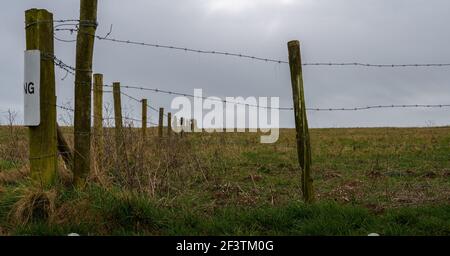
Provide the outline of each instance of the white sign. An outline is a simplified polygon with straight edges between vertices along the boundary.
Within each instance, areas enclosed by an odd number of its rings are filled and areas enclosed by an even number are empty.
[[[25,56],[24,83],[24,126],[40,126],[40,70],[41,54],[39,50],[30,50],[25,52]]]

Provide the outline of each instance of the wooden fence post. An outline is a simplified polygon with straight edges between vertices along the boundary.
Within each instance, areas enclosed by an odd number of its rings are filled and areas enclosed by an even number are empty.
[[[142,136],[143,144],[146,140],[147,124],[147,118],[148,100],[146,99],[142,99]]]
[[[180,123],[181,129],[180,136],[183,137],[184,135],[184,119],[182,116],[180,119]]]
[[[178,121],[179,119],[175,116],[173,116],[172,119],[173,119],[172,124],[172,133],[174,133],[174,131],[173,127],[176,127],[176,130],[179,126],[179,122]]]
[[[30,169],[32,179],[45,187],[53,185],[56,180],[57,166],[57,131],[56,108],[55,75],[53,57],[54,52],[53,29],[53,14],[46,10],[38,9],[31,9],[26,11],[25,15],[26,29],[26,50],[40,50],[41,54],[40,69],[40,126],[30,127],[29,130]]]
[[[74,130],[74,183],[78,186],[83,186],[90,170],[91,146],[91,105],[92,71],[92,65],[95,35],[97,24],[97,0],[80,0],[80,18],[79,30],[77,35],[76,56],[75,85],[75,107]]]
[[[117,159],[119,162],[121,167],[125,162],[126,164],[126,155],[124,141],[123,121],[122,117],[121,96],[120,87],[120,83],[114,81],[113,86],[114,109],[115,115],[115,129],[116,149],[116,153]]]
[[[168,137],[171,137],[172,133],[172,113],[169,112],[168,115],[167,119],[168,123],[167,134],[168,132]]]
[[[311,174],[311,150],[309,133],[304,92],[302,72],[302,67],[300,47],[300,41],[291,41],[288,43],[289,59],[293,95],[293,99],[295,114],[296,134],[298,158],[302,172],[302,191],[305,202],[310,203],[314,201],[313,182]]]
[[[159,119],[158,134],[161,139],[163,136],[163,122],[164,112],[164,108],[160,108],[159,113]]]
[[[195,129],[195,119],[191,119],[190,125],[191,131],[189,132],[194,133]]]
[[[96,160],[97,165],[99,170],[103,169],[104,154],[103,121],[103,74],[94,74],[94,144]]]

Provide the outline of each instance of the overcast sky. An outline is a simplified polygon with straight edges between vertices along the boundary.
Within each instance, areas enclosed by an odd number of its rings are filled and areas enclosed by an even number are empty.
[[[210,50],[217,50],[287,60],[287,42],[295,38],[302,42],[303,62],[361,62],[379,64],[428,63],[450,63],[450,1],[446,0],[164,0],[100,1],[98,13],[98,34],[104,35],[113,23],[113,38]],[[205,55],[139,46],[124,45],[101,41],[95,41],[94,72],[104,74],[105,83],[119,81],[124,85],[136,85],[192,93],[194,88],[202,88],[205,94],[219,97],[232,96],[278,96],[282,107],[293,105],[288,65],[260,62],[231,57]],[[450,104],[450,67],[389,69],[348,67],[304,67],[304,76],[307,107],[349,107],[388,104]],[[0,110],[14,109],[19,113],[19,122],[23,121],[23,52],[25,48],[24,11],[31,8],[44,8],[54,13],[54,19],[78,18],[79,12],[79,0],[22,0],[18,1],[5,1],[0,9],[0,35]],[[390,109],[355,112],[309,112],[310,127],[389,126],[450,125],[450,109]],[[58,103],[74,103],[73,76],[61,81],[66,73],[58,71],[56,75]],[[171,96],[132,90],[126,92],[138,98],[147,97],[152,106],[170,108]],[[71,65],[75,66],[75,44],[55,42],[55,55]],[[140,117],[140,105],[124,99],[124,107],[128,114]],[[281,116],[281,127],[292,127],[294,123],[292,112],[283,112]],[[74,35],[58,33],[59,37],[73,39]],[[157,113],[150,112],[153,122]]]

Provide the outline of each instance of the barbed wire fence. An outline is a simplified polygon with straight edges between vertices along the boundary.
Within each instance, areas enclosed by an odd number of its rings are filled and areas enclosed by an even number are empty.
[[[105,36],[93,34],[87,34],[101,41],[107,41],[115,43],[133,45],[172,50],[197,53],[201,54],[218,55],[248,59],[259,61],[269,62],[281,64],[288,64],[290,63],[286,60],[255,56],[246,54],[223,51],[197,49],[189,47],[184,47],[164,44],[150,43],[132,40],[119,39],[111,37],[113,25],[111,25],[109,30]],[[358,62],[307,62],[301,64],[304,66],[346,66],[365,67],[388,68],[428,67],[449,67],[450,63],[419,63],[397,64],[374,64]],[[70,32],[70,34],[81,33],[79,29],[80,25],[98,26],[98,23],[87,20],[71,19],[60,19],[52,21],[39,21],[42,22],[54,22],[54,38],[59,41],[69,43],[76,42],[76,39],[66,39],[58,38],[56,32]],[[360,107],[344,108],[310,108],[311,111],[343,111],[362,110],[378,108],[439,108],[446,107],[450,104],[418,104],[400,105],[381,105]],[[69,65],[54,55],[50,55],[46,57],[52,58],[56,66],[71,75],[75,75],[76,70],[73,66]],[[129,86],[124,86],[124,88],[132,88],[182,96],[192,97],[192,95],[176,92],[162,90],[154,88],[149,88]],[[280,110],[293,110],[293,108],[277,108]],[[26,28],[36,23],[30,23],[25,26]]]
[[[119,39],[111,37],[112,31],[112,24],[109,31],[105,36],[101,36],[93,34],[84,33],[101,41],[107,41],[116,43],[156,48],[165,49],[183,52],[187,52],[212,55],[217,55],[247,59],[258,61],[268,62],[282,64],[289,64],[288,60],[276,59],[272,58],[248,55],[248,54],[237,53],[224,51],[196,49],[188,47],[184,47],[171,45],[152,43],[143,42],[132,40]],[[450,63],[419,63],[397,64],[374,64],[358,62],[307,62],[301,64],[304,66],[351,66],[385,68],[397,68],[420,67],[449,67]],[[55,29],[55,31],[68,31],[72,34],[75,32],[79,32],[78,28],[65,28],[61,29]],[[73,40],[63,40],[70,42],[76,42]]]
[[[200,97],[192,94],[147,87],[137,86],[121,85],[121,88],[133,90],[147,91],[174,96],[180,96],[192,98],[199,98],[203,100],[216,101],[224,103],[228,103],[250,107],[269,109],[274,109],[282,111],[293,111],[294,107],[274,107],[257,105],[230,101],[202,96]],[[374,109],[388,109],[411,108],[449,108],[450,104],[389,104],[385,105],[373,105],[367,106],[345,107],[316,108],[312,107],[306,109],[309,111],[318,112],[352,111],[358,111]],[[55,56],[51,56],[54,60],[55,65],[64,71],[71,75],[75,75],[76,69],[60,60]],[[122,95],[136,102],[140,102],[142,101],[126,93],[121,92]],[[148,108],[153,111],[160,112],[157,108],[148,105]],[[104,88],[111,88],[114,86],[106,84]],[[152,125],[157,125],[156,123],[150,122],[148,123]],[[163,115],[167,118],[167,113]],[[106,91],[107,93],[111,93],[111,91]]]
[[[224,51],[198,49],[190,47],[184,47],[172,45],[143,42],[132,40],[121,39],[112,37],[112,24],[109,30],[104,36],[93,34],[86,34],[93,37],[97,40],[101,41],[134,46],[138,46],[169,50],[188,53],[195,53],[205,55],[213,55],[236,58],[283,65],[289,64],[288,60],[267,57],[255,56],[248,54]],[[276,107],[262,106],[213,98],[174,91],[172,90],[155,88],[143,86],[125,85],[119,86],[127,92],[120,92],[120,95],[125,97],[135,103],[142,103],[142,101],[128,93],[130,91],[148,92],[173,96],[180,96],[192,98],[199,98],[206,100],[218,101],[224,103],[229,103],[251,107],[269,109],[273,109],[281,111],[294,111],[294,107],[289,106],[285,107]],[[450,67],[450,63],[418,63],[396,64],[375,64],[360,62],[308,62],[300,64],[303,66],[320,67],[342,67],[381,68],[385,69],[392,68],[396,69],[403,68],[439,68]],[[394,104],[386,105],[381,104],[377,105],[348,107],[310,107],[305,109],[312,112],[362,111],[373,109],[386,109],[427,108],[431,109],[442,108],[450,108],[450,104]],[[67,39],[60,37],[59,32],[67,32],[71,34],[78,33],[82,33],[79,29],[80,25],[98,26],[98,24],[91,21],[81,21],[76,19],[54,20],[55,25],[53,35],[54,39],[63,43],[72,43],[77,41],[74,39]],[[68,75],[75,76],[78,70],[53,54],[45,54],[45,57],[51,59],[56,67],[66,73],[62,79],[63,81]],[[60,110],[75,113],[75,108],[61,104],[56,104],[54,107]],[[133,123],[143,123],[142,119],[123,116],[123,120]],[[148,109],[157,113],[161,112],[156,106],[146,105]],[[160,126],[162,123],[155,123],[150,120],[145,125]],[[115,117],[103,117],[101,121],[114,121]],[[113,88],[113,85],[105,84],[103,88]],[[165,113],[162,115],[169,119],[169,114]],[[102,91],[102,93],[112,93],[112,91]],[[76,134],[72,131],[68,131],[67,134]],[[95,119],[96,115],[92,115],[90,119]],[[92,132],[91,134],[95,136],[99,134]],[[29,26],[34,24],[26,24]],[[84,72],[87,70],[80,70]]]
[[[290,64],[287,60],[256,56],[246,54],[224,51],[197,49],[190,47],[184,47],[172,45],[145,42],[111,37],[113,26],[111,25],[108,32],[103,36],[92,34],[87,34],[98,40],[121,44],[149,47],[163,49],[172,50],[182,52],[188,52],[202,54],[226,56],[280,64]],[[374,64],[359,62],[307,62],[302,64],[303,66],[348,67],[387,68],[449,67],[450,63],[419,63],[397,64]],[[378,105],[347,107],[311,107],[306,109],[309,111],[321,112],[342,111],[358,111],[374,109],[412,108],[445,108],[450,107],[450,104],[380,104]],[[57,38],[57,32],[68,32],[71,34],[80,33],[79,27],[80,21],[76,19],[68,19],[66,20],[58,20],[54,22],[59,24],[55,26],[54,33],[55,38],[59,41],[68,43],[75,42],[77,40]],[[194,95],[168,90],[155,88],[151,88],[140,86],[134,86],[126,85],[121,88],[138,90],[177,96],[181,96],[193,98],[200,98]],[[227,100],[220,100],[222,103],[233,103],[237,105],[244,105],[247,107],[252,107],[272,109],[276,109],[282,111],[293,111],[294,107],[273,107],[261,106],[236,102],[227,102]],[[65,71],[69,74],[74,75],[76,69],[55,57],[55,65]],[[126,97],[137,102],[141,101],[125,93],[121,93]],[[208,100],[219,101],[219,100],[205,97],[199,97],[204,100]],[[153,111],[159,111],[156,107],[148,106]],[[105,85],[105,87],[112,87],[112,85]],[[167,117],[167,113],[163,116]]]

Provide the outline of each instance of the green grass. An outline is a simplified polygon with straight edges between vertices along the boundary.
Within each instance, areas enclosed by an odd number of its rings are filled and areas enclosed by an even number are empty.
[[[295,143],[295,132],[290,129],[282,130],[280,140],[274,145],[259,144],[259,134],[188,134],[186,139],[157,146],[157,142],[151,139],[145,144],[145,161],[142,169],[139,164],[140,160],[130,156],[137,156],[141,149],[132,137],[133,129],[129,134],[128,152],[131,166],[129,172],[139,177],[140,185],[134,184],[132,188],[122,179],[114,179],[114,174],[106,174],[107,185],[91,184],[85,191],[75,191],[60,186],[55,204],[57,208],[52,220],[36,220],[20,226],[9,217],[26,185],[14,185],[10,182],[1,184],[2,176],[15,172],[19,167],[27,164],[24,152],[11,152],[23,158],[14,165],[12,161],[0,156],[0,233],[23,235],[62,235],[73,232],[89,235],[365,235],[374,232],[384,235],[450,235],[450,128],[412,128],[406,129],[376,128],[370,129],[311,129],[314,184],[318,202],[308,206],[301,202],[300,178]],[[114,137],[109,138],[106,142],[106,155],[114,157]],[[26,150],[27,137],[24,129],[19,129],[21,150]],[[6,136],[0,138],[0,150],[5,150],[11,143]],[[116,162],[105,162],[105,166],[115,167]],[[0,127],[0,134],[5,133]]]
[[[8,160],[0,159],[0,171],[6,171],[12,169],[16,167],[16,163],[12,162],[14,161]]]
[[[350,235],[363,236],[374,232],[384,235],[450,235],[450,205],[432,206],[392,209],[381,215],[374,214],[362,207],[347,205],[340,205],[334,202],[323,202],[310,205],[306,205],[300,202],[292,202],[284,206],[238,207],[224,207],[209,213],[200,212],[185,205],[180,207],[170,207],[141,196],[121,192],[117,189],[105,190],[95,185],[83,192],[66,192],[72,195],[60,196],[58,204],[66,205],[75,203],[74,207],[81,207],[83,215],[71,210],[67,211],[63,223],[51,224],[44,220],[36,220],[27,225],[10,227],[11,235],[65,235],[72,232],[76,232],[85,235],[245,235],[320,235],[343,236]],[[0,208],[0,216],[4,216],[8,209]],[[89,200],[90,204],[84,204],[79,201]]]

